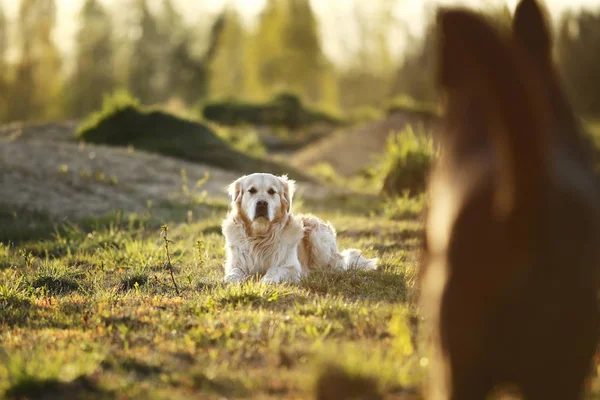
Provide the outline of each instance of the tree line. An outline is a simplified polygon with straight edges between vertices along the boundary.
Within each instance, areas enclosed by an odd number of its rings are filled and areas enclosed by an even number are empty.
[[[357,1],[355,16],[360,40],[345,57],[343,65],[333,63],[325,53],[319,31],[319,23],[309,0],[268,0],[256,23],[249,27],[234,7],[227,5],[217,17],[207,15],[201,27],[188,24],[172,0],[162,0],[159,9],[152,9],[146,0],[124,0],[117,10],[108,10],[100,0],[84,0],[78,14],[78,25],[73,52],[68,57],[60,52],[53,38],[57,22],[56,0],[20,0],[17,16],[9,36],[9,22],[0,5],[0,121],[79,118],[101,107],[104,96],[118,89],[125,89],[146,105],[175,102],[191,109],[210,99],[237,98],[248,100],[265,100],[279,91],[290,91],[300,94],[306,102],[331,110],[347,111],[366,106],[378,107],[397,95],[405,95],[424,101],[434,101],[435,33],[431,23],[422,39],[410,39],[411,46],[400,62],[392,55],[393,39],[389,34],[393,21],[391,17],[394,0],[377,0],[376,14],[366,21]],[[600,55],[600,10],[564,13],[557,26],[556,55],[570,94],[578,110],[586,116],[600,117],[600,71],[597,60]],[[509,13],[504,8],[498,15],[508,19]]]

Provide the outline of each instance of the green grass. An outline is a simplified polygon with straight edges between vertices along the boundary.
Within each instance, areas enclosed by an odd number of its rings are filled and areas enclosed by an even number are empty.
[[[323,395],[323,377],[366,393],[393,394],[413,392],[421,380],[420,351],[411,344],[415,341],[414,284],[420,226],[418,219],[391,220],[382,212],[374,216],[357,211],[343,212],[339,205],[320,210],[320,215],[331,220],[338,230],[340,248],[355,247],[365,249],[366,255],[382,257],[381,269],[373,272],[317,272],[296,285],[267,286],[253,280],[242,284],[225,285],[221,282],[225,255],[219,225],[225,211],[218,207],[199,222],[169,223],[170,255],[180,295],[176,294],[166,266],[166,256],[159,226],[128,224],[118,217],[55,227],[54,233],[43,232],[42,239],[26,240],[0,246],[0,359],[0,393],[9,398],[37,397],[42,393],[81,398],[109,398],[117,392],[126,397],[149,398],[313,398],[315,391]]]
[[[422,231],[420,219],[423,198],[400,197],[397,201],[376,206],[368,199],[361,206],[334,198],[317,208],[306,200],[300,212],[314,211],[335,224],[340,249],[352,247],[364,249],[367,256],[381,257],[379,271],[315,272],[296,285],[261,285],[257,279],[240,284],[223,285],[224,242],[219,226],[225,211],[219,206],[196,223],[167,220],[171,262],[180,294],[176,294],[170,277],[160,226],[154,223],[131,224],[119,216],[56,227],[55,233],[42,232],[43,239],[0,245],[0,398],[37,398],[43,395],[59,398],[112,398],[185,399],[189,398],[306,399],[381,398],[414,399],[427,371],[427,351],[417,334],[421,320],[416,310],[418,292],[415,288]]]

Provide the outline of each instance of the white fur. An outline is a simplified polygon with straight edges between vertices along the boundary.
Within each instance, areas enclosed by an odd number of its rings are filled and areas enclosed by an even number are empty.
[[[345,270],[353,268],[366,269],[376,269],[378,260],[364,258],[359,250],[349,249],[339,252],[337,247],[335,229],[329,224],[313,216],[296,215],[292,213],[291,206],[295,183],[284,176],[279,177],[269,174],[254,174],[242,177],[231,184],[229,190],[232,201],[232,207],[222,225],[222,230],[226,240],[225,281],[230,282],[242,281],[253,275],[262,275],[261,283],[298,282],[302,276],[317,268],[327,268]],[[256,217],[256,204],[260,201],[266,201],[268,205],[268,217]]]

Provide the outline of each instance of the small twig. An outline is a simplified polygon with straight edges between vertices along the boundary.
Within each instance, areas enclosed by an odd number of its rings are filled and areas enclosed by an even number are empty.
[[[171,289],[175,289],[175,288],[167,283],[166,283],[161,280],[156,276],[153,276],[154,282],[166,288]]]
[[[169,246],[172,241],[168,239],[168,225],[166,224],[161,227],[162,234],[165,244],[165,248],[167,260],[166,267],[168,268],[174,288],[178,296],[180,292],[175,280],[174,275]]]

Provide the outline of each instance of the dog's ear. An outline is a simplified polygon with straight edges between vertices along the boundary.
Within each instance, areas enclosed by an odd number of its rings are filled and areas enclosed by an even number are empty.
[[[284,189],[282,198],[286,205],[286,212],[290,212],[292,205],[292,201],[293,197],[296,187],[296,182],[288,178],[287,175],[279,176],[279,180],[282,182]]]
[[[521,0],[516,9],[513,21],[513,31],[515,38],[536,61],[545,64],[551,62],[551,55],[552,41],[548,26],[547,11],[541,7],[537,0]]]
[[[241,200],[242,194],[241,183],[245,176],[243,176],[230,184],[228,187],[228,193],[233,203],[239,202]]]
[[[438,16],[438,30],[441,35],[439,60],[440,64],[439,76],[441,85],[449,93],[447,115],[452,114],[452,104],[460,111],[463,98],[469,97],[479,102],[481,110],[476,114],[488,119],[491,129],[487,130],[498,156],[499,168],[499,183],[497,192],[502,209],[507,211],[520,202],[525,202],[537,192],[536,184],[542,181],[539,176],[547,171],[547,117],[544,110],[543,95],[533,84],[535,77],[522,63],[519,52],[508,37],[504,36],[481,16],[465,10],[443,10]],[[451,130],[453,135],[469,131],[464,128]],[[458,118],[465,118],[458,113]]]

